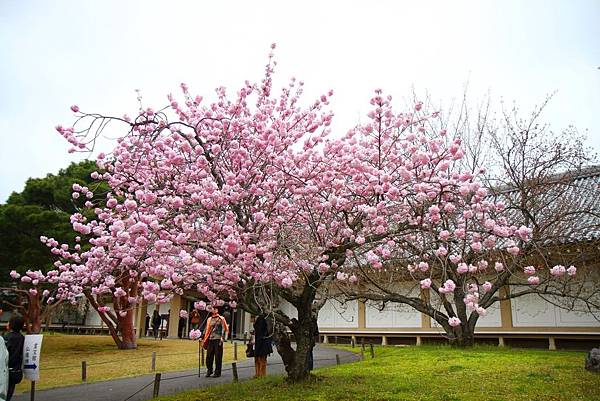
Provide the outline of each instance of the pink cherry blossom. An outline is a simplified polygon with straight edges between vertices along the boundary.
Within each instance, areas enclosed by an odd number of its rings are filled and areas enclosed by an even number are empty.
[[[189,338],[192,340],[196,341],[202,338],[202,333],[200,330],[196,329],[197,330],[191,330],[189,333]]]
[[[420,281],[420,287],[423,289],[427,289],[431,287],[432,281],[430,278],[427,278]]]
[[[565,267],[561,265],[555,265],[557,266],[553,266],[550,270],[550,274],[554,276],[561,276],[565,275],[566,271]]]

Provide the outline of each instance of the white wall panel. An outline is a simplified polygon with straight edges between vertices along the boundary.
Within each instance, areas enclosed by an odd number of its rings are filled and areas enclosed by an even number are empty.
[[[279,306],[282,312],[283,312],[290,318],[297,318],[298,314],[296,308],[291,304],[285,300],[281,299],[280,302]]]
[[[501,318],[500,305],[498,301],[494,304],[486,309],[486,316],[480,316],[477,322],[476,329],[479,327],[488,327],[492,328],[497,327],[501,327]],[[437,310],[445,314],[447,314],[437,294],[430,291],[430,298],[432,301],[432,306]],[[431,323],[432,327],[441,327],[438,322],[431,318]],[[454,306],[454,300],[449,297],[450,303]]]
[[[486,310],[487,312],[485,316],[480,316],[477,323],[477,327],[501,327],[501,319],[500,304],[501,303],[497,302],[491,306]]]
[[[513,324],[514,327],[557,327],[555,308],[554,306],[536,295],[531,294],[511,299],[511,305]],[[518,291],[520,289],[514,289],[514,291]]]
[[[558,327],[600,327],[600,322],[590,313],[586,313],[575,311],[570,311],[560,308],[556,308],[556,319]]]
[[[96,326],[100,327],[102,324],[101,318],[100,317],[96,310],[90,306],[89,307],[88,312],[87,312],[85,321],[85,325],[88,326]],[[112,309],[112,303],[109,303],[105,305],[108,306]]]
[[[320,311],[318,321],[319,327],[326,328],[358,328],[358,305],[357,301],[350,301],[343,304],[335,300],[328,300]]]
[[[366,319],[365,324],[367,328],[421,328],[421,313],[409,306],[404,304],[388,303],[384,309],[380,312],[378,303],[367,302],[366,307]]]

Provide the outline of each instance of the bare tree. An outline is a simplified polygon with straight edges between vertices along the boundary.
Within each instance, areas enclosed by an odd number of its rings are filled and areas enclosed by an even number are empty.
[[[444,329],[451,343],[464,346],[473,344],[475,328],[480,317],[489,308],[500,301],[527,295],[535,295],[564,309],[589,313],[600,320],[600,288],[593,284],[599,281],[598,273],[588,267],[597,259],[600,242],[600,205],[597,200],[600,189],[600,168],[592,166],[596,156],[585,144],[585,137],[571,126],[556,135],[541,120],[541,115],[550,100],[550,96],[526,118],[521,118],[517,108],[503,109],[499,119],[494,118],[489,97],[480,104],[476,112],[469,109],[466,94],[458,108],[450,107],[437,129],[456,133],[462,140],[465,156],[462,168],[478,174],[490,193],[485,200],[503,205],[492,218],[497,221],[510,221],[515,228],[522,226],[531,228],[529,241],[518,241],[519,252],[516,256],[507,252],[508,240],[501,238],[483,254],[470,251],[468,241],[456,238],[442,239],[438,232],[421,232],[399,247],[403,250],[382,269],[376,272],[367,268],[364,259],[367,249],[356,257],[353,270],[360,278],[360,285],[337,284],[342,300],[360,299],[375,302],[382,310],[391,303],[405,304],[430,317]],[[428,262],[427,273],[415,268],[415,263],[424,259]],[[461,263],[447,260],[451,254],[461,255]],[[451,280],[457,287],[444,289],[444,280]],[[442,246],[447,254],[434,253]],[[448,230],[456,228],[449,219]]]

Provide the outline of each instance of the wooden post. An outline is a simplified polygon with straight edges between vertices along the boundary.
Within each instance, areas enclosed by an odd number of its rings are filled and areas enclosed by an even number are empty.
[[[236,342],[232,345],[234,345],[234,360],[236,360],[237,362],[238,356],[237,342]]]
[[[86,383],[87,379],[87,365],[86,361],[82,361],[81,365],[82,369],[81,375],[83,384],[84,383]]]
[[[498,346],[500,347],[504,347],[505,345],[504,337],[503,336],[499,336],[498,341]]]
[[[155,375],[153,391],[153,398],[154,398],[158,397],[159,393],[160,383],[161,377],[161,373],[156,373]]]
[[[340,365],[340,358],[339,354],[336,354],[336,364],[339,365]]]
[[[370,350],[371,358],[374,358],[375,354],[374,353],[374,348],[372,343],[368,345],[370,345]]]
[[[233,362],[235,363],[232,363],[232,367],[233,379],[234,382],[238,382],[238,376],[237,367],[237,363]]]
[[[35,381],[33,381],[31,382],[30,395],[30,401],[35,401]]]
[[[152,353],[151,370],[154,371],[156,370],[156,352],[152,352]]]
[[[416,346],[421,346],[422,344],[422,340],[421,336],[416,336]]]
[[[553,337],[549,337],[549,350],[556,350],[555,338]]]
[[[337,334],[334,338],[335,344],[336,345],[338,345],[338,338]]]
[[[351,344],[352,348],[354,348],[356,343],[356,336],[354,335],[352,335],[351,340]]]
[[[201,372],[202,362],[203,364],[202,356],[203,356],[201,351],[203,350],[202,346],[200,341],[198,341],[198,347],[199,345],[198,352],[198,377],[201,377]]]
[[[361,350],[361,355],[360,353],[361,361],[364,361],[365,357],[364,356],[364,347],[362,347]]]

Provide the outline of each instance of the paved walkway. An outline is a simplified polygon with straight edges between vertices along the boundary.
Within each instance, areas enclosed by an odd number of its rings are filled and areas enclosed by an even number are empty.
[[[154,374],[135,377],[77,385],[60,388],[36,391],[35,396],[35,401],[143,401],[151,399],[152,395]],[[205,369],[203,368],[199,379],[197,369],[184,371],[163,373],[160,385],[160,395],[166,395],[216,384],[232,383],[233,378],[230,364],[224,364],[221,378],[204,378]],[[315,358],[315,367],[322,367],[336,364],[336,354],[340,355],[340,363],[356,362],[360,359],[360,355],[318,344],[315,348],[314,354]],[[268,360],[267,372],[271,375],[280,375],[285,373],[284,366],[276,350]],[[245,360],[237,363],[239,380],[251,379],[254,374],[253,360]],[[13,401],[30,401],[30,392],[14,395]]]

